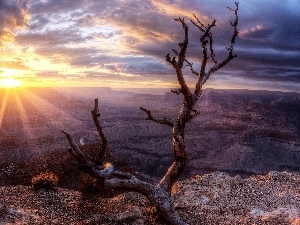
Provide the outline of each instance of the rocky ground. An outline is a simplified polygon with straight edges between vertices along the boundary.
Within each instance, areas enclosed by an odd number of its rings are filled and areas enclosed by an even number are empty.
[[[283,225],[300,225],[300,175],[295,173],[280,172],[271,172],[264,176],[254,176],[244,179],[238,176],[232,177],[225,173],[215,172],[214,173],[197,176],[177,183],[173,189],[174,203],[177,213],[189,224],[217,225],[233,224],[244,225],[248,224]],[[43,190],[35,191],[29,186],[0,186],[0,224],[137,224],[168,224],[160,219],[155,221],[149,202],[141,195],[132,192],[111,194],[110,196],[101,194],[86,196],[77,191],[68,189],[57,188],[53,191],[47,191]]]
[[[238,91],[223,91],[209,90],[201,97],[199,109],[201,113],[186,129],[186,143],[188,154],[189,167],[182,176],[183,181],[178,182],[173,191],[176,210],[188,224],[252,224],[283,224],[300,225],[300,177],[299,173],[300,151],[300,119],[299,115],[300,103],[300,95],[295,93],[282,93]],[[60,130],[69,130],[76,142],[93,158],[98,146],[87,144],[99,141],[89,111],[93,106],[93,99],[66,97],[49,90],[37,90],[29,95],[20,95],[28,121],[14,116],[16,103],[7,107],[0,134],[0,225],[13,224],[168,224],[160,220],[155,220],[149,202],[139,194],[117,192],[88,196],[80,194],[80,173],[76,162],[67,151],[68,144]],[[176,118],[177,109],[181,102],[176,100],[178,96],[171,94],[157,96],[149,95],[135,95],[123,93],[122,98],[109,102],[101,102],[101,116],[104,130],[109,142],[110,150],[106,160],[113,163],[117,170],[131,172],[135,171],[151,176],[153,180],[159,179],[166,170],[172,161],[171,142],[171,132],[168,127],[158,126],[146,120],[144,113],[139,110],[139,105],[148,108],[158,117]],[[61,178],[55,191],[34,191],[30,186],[31,177],[42,172],[53,172]],[[109,99],[112,90],[108,95],[101,98]],[[267,172],[272,170],[288,172]],[[25,126],[29,120],[30,127]],[[215,171],[229,172],[227,174]],[[34,104],[29,101],[32,97]]]

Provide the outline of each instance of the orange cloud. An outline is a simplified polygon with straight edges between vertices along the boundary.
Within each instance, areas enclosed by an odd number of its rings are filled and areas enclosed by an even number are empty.
[[[4,42],[9,42],[14,40],[14,35],[15,29],[19,27],[23,27],[28,25],[28,21],[29,15],[27,11],[27,5],[29,1],[30,0],[21,0],[17,1],[5,0],[1,0],[0,3],[0,46],[2,46]]]

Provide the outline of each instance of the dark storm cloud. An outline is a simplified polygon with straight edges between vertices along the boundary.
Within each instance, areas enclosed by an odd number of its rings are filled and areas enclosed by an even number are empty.
[[[46,25],[50,22],[49,17],[48,17],[45,15],[37,15],[33,16],[30,20],[30,29],[35,30],[40,30],[44,28],[45,28]]]
[[[79,10],[79,9],[83,10],[85,6],[86,2],[91,2],[87,0],[49,0],[45,1],[37,0],[31,0],[30,11],[33,14],[38,14],[43,13],[50,14],[59,13],[63,13],[71,11]]]
[[[250,1],[245,4],[245,11],[247,8],[254,9],[249,13],[241,14],[241,23],[244,21],[246,29],[242,29],[240,33],[240,39],[238,42],[238,48],[237,50],[238,58],[243,66],[240,70],[242,71],[241,76],[253,79],[271,81],[300,83],[300,72],[299,68],[300,56],[300,28],[297,21],[300,21],[300,2],[290,0],[288,1],[284,1],[276,2],[276,4],[268,3],[264,3],[257,1]]]
[[[300,27],[298,24],[300,20],[300,2],[291,0],[285,1],[269,1],[252,0],[240,2],[239,8],[239,26],[240,34],[236,46],[235,52],[239,57],[234,60],[238,63],[231,63],[223,69],[223,73],[227,70],[233,70],[240,71],[240,76],[249,78],[272,81],[277,80],[296,82],[300,79],[299,67],[300,57]],[[204,4],[202,8],[206,13],[210,17],[216,18],[220,22],[212,31],[215,38],[216,55],[222,55],[227,54],[222,47],[228,45],[228,41],[231,35],[231,28],[225,25],[233,18],[230,13],[215,15],[224,9],[224,3],[217,5],[215,0],[208,4]],[[195,59],[199,54],[199,44],[192,40],[190,44],[191,49],[190,53],[191,57]],[[185,4],[191,4],[186,2],[181,2],[183,8]],[[148,47],[143,48],[148,52]],[[161,48],[156,51],[161,53]],[[192,31],[190,36],[195,35]],[[151,52],[155,53],[152,47]]]
[[[163,75],[172,73],[171,69],[160,62],[149,59],[129,59],[131,60],[127,60],[122,63],[117,64],[119,72],[142,75],[149,76],[150,74],[153,75],[158,75],[156,74]]]
[[[42,32],[32,33],[27,33],[19,34],[16,38],[16,43],[18,44],[25,45],[25,46],[29,43],[33,43],[36,47],[37,49],[45,47],[49,47],[48,48],[50,52],[52,47],[54,48],[59,45],[70,44],[74,44],[84,42],[87,38],[82,36],[81,35],[78,31],[74,29],[74,30],[70,29],[67,33],[63,30],[54,30]]]
[[[241,60],[248,62],[254,65],[258,65],[271,66],[279,66],[283,67],[284,66],[288,67],[292,66],[299,67],[300,56],[300,52],[298,51],[291,51],[277,50],[268,48],[244,49],[240,49],[238,48],[236,52],[237,52],[240,59]]]
[[[30,29],[17,35],[16,39],[17,43],[25,47],[34,46],[35,52],[55,61],[58,54],[64,57],[71,65],[92,68],[102,68],[114,73],[128,73],[148,77],[174,73],[173,69],[165,60],[165,54],[172,53],[172,48],[178,49],[178,43],[182,41],[184,36],[181,25],[172,20],[180,16],[185,18],[189,28],[189,45],[187,56],[199,68],[201,60],[201,50],[199,44],[200,31],[188,21],[193,18],[192,13],[196,14],[204,24],[211,23],[212,19],[217,19],[217,26],[213,28],[214,44],[215,51],[218,61],[227,56],[224,46],[228,46],[232,33],[232,28],[229,21],[234,19],[234,15],[225,7],[235,8],[234,1],[222,1],[212,0],[208,1],[190,0],[165,0],[161,1],[151,0],[78,0],[74,1],[68,0],[31,0],[29,11],[31,15]],[[300,42],[300,2],[296,0],[277,1],[241,0],[239,6],[239,36],[236,42],[235,53],[239,56],[219,73],[228,74],[235,72],[231,76],[256,80],[299,82]],[[5,11],[5,17],[0,14],[0,18],[22,18]],[[19,19],[15,26],[11,26],[10,31],[16,26],[24,26],[27,21]],[[75,46],[83,43],[90,43],[89,47]],[[8,0],[0,3],[8,9]],[[4,30],[4,22],[0,23],[0,32]],[[104,45],[97,45],[105,39]],[[100,26],[107,26],[106,30]],[[105,49],[100,48],[105,45]],[[14,12],[20,11],[10,10]]]
[[[88,57],[84,58],[80,57],[76,57],[71,60],[71,64],[79,66],[85,66],[92,67],[97,66],[100,68],[106,69],[113,73],[123,73],[134,74],[138,75],[149,76],[149,74],[154,75],[158,74],[163,75],[172,73],[172,69],[168,65],[161,62],[150,57],[120,57],[103,54],[95,57]]]
[[[275,29],[273,28],[265,28],[259,25],[254,26],[256,27],[252,27],[249,29],[243,30],[240,34],[240,35],[243,39],[255,41],[259,41],[264,42],[264,41],[269,39],[270,36],[274,33]]]
[[[3,43],[7,41],[11,41],[14,39],[14,35],[15,29],[19,27],[23,27],[27,25],[27,4],[29,0],[20,0],[16,1],[8,0],[1,0],[0,3],[0,46],[4,44]]]
[[[300,17],[300,1],[287,0],[289,1],[280,1],[275,3],[277,4],[272,4],[272,2],[263,4],[253,0],[254,6],[247,2],[245,7],[256,7],[252,14],[246,13],[243,20],[241,22],[245,21],[245,26],[249,28],[241,32],[241,38],[243,39],[250,40],[250,44],[259,44],[259,46],[265,45],[272,48],[284,50],[300,49],[300,29],[299,25]]]

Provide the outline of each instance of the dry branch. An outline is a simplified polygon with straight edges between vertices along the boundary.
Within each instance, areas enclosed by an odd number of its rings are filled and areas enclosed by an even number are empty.
[[[155,122],[160,124],[164,124],[168,125],[172,127],[174,126],[173,122],[169,119],[165,118],[162,118],[158,119],[153,117],[151,113],[152,112],[142,107],[139,108],[146,113],[148,117],[148,118],[146,119],[151,120]]]
[[[186,51],[188,44],[188,26],[185,24],[184,19],[183,19],[179,17],[178,19],[175,19],[175,21],[180,22],[184,30],[185,36],[184,40],[183,42],[178,44],[180,48],[180,52],[178,54],[177,61],[175,56],[171,59],[169,52],[166,56],[166,61],[170,63],[174,68],[176,72],[177,78],[180,85],[182,94],[183,94],[186,96],[190,95],[191,93],[187,85],[183,76],[182,71],[183,64],[185,61],[185,57]]]
[[[238,2],[235,2],[236,8],[235,10],[232,9],[228,7],[230,11],[234,13],[235,17],[235,18],[234,22],[230,22],[234,30],[232,35],[229,47],[225,47],[225,49],[227,49],[228,54],[226,58],[219,63],[215,64],[212,68],[210,68],[208,72],[204,74],[203,78],[198,80],[196,87],[195,93],[198,94],[197,92],[199,92],[202,86],[207,80],[210,76],[210,75],[214,73],[218,70],[223,67],[230,61],[234,58],[237,57],[234,53],[233,55],[233,47],[235,43],[235,40],[238,35],[237,27],[238,25],[238,13],[237,15],[238,9]]]
[[[202,86],[210,76],[212,74],[227,64],[227,63],[237,56],[233,54],[233,46],[238,33],[237,29],[238,21],[238,3],[236,3],[236,9],[228,9],[235,14],[235,20],[231,24],[233,28],[233,34],[231,38],[230,45],[226,48],[228,52],[228,56],[219,63],[215,59],[215,55],[213,49],[213,38],[211,29],[217,25],[215,20],[206,26],[194,15],[196,22],[192,22],[203,34],[200,38],[200,44],[202,52],[202,62],[199,74],[194,70],[193,64],[186,59],[186,52],[188,44],[188,27],[182,17],[174,20],[180,23],[184,31],[184,38],[183,42],[178,44],[180,49],[179,51],[172,49],[176,56],[171,57],[169,53],[166,56],[166,61],[170,63],[175,70],[177,78],[180,88],[170,90],[178,95],[183,93],[184,99],[174,123],[171,119],[163,118],[155,118],[150,111],[142,107],[139,108],[147,114],[147,119],[160,124],[165,124],[172,127],[172,138],[173,162],[157,185],[140,180],[136,177],[129,173],[125,173],[115,170],[114,166],[110,163],[104,163],[106,153],[108,150],[108,144],[99,121],[100,117],[100,113],[98,107],[98,99],[95,99],[95,106],[91,113],[95,125],[102,143],[98,158],[95,162],[91,160],[81,151],[72,138],[67,132],[63,131],[70,145],[69,151],[76,160],[88,169],[88,172],[99,180],[100,188],[107,189],[123,188],[130,189],[145,195],[148,199],[156,208],[159,213],[168,221],[175,225],[186,225],[174,211],[173,200],[170,193],[173,186],[187,166],[187,154],[185,146],[185,127],[187,122],[189,122],[200,113],[194,109],[195,104],[200,96],[202,91]],[[192,73],[198,76],[195,90],[192,94],[183,76],[182,68],[185,62],[190,68]],[[209,55],[214,64],[206,73],[207,62],[209,58],[207,44],[209,44]]]
[[[181,89],[171,89],[171,92],[177,94],[177,95],[181,94]]]
[[[108,143],[106,138],[102,130],[102,126],[101,126],[99,121],[98,118],[100,118],[100,113],[98,105],[99,105],[98,101],[98,97],[96,100],[95,98],[95,106],[93,110],[91,112],[94,123],[98,132],[100,139],[101,137],[102,143],[101,148],[98,154],[98,158],[97,158],[96,162],[101,165],[105,159],[106,153],[108,150]]]
[[[188,225],[183,221],[181,220],[174,210],[173,205],[173,199],[170,195],[168,191],[158,185],[155,185],[151,183],[142,181],[137,178],[129,173],[125,173],[115,170],[113,165],[110,163],[100,164],[96,164],[89,160],[76,144],[70,135],[66,131],[61,131],[65,134],[68,141],[71,146],[69,150],[73,157],[82,165],[83,165],[92,176],[99,179],[99,188],[106,189],[114,189],[119,188],[126,189],[130,189],[140,193],[146,196],[151,203],[155,206],[159,214],[165,218],[165,219],[173,224],[178,225]],[[93,118],[99,134],[102,140],[106,138],[102,131],[102,127],[99,121],[100,113],[98,113],[98,98],[95,101],[95,107],[93,111],[91,111]],[[145,111],[151,116],[151,112],[144,109],[142,110]]]

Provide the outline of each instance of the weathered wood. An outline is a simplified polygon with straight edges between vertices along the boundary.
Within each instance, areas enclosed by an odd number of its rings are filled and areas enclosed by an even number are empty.
[[[190,68],[192,73],[196,73],[193,67],[193,64],[188,61],[185,57],[186,50],[188,43],[188,28],[183,19],[180,18],[175,20],[181,23],[184,30],[185,36],[184,41],[178,45],[182,48],[179,53],[173,49],[173,51],[178,58],[177,62],[175,57],[171,58],[170,54],[167,54],[166,61],[168,62],[174,67],[180,87],[177,91],[173,89],[170,91],[177,94],[182,93],[184,96],[184,100],[177,117],[176,122],[173,128],[172,137],[173,152],[174,156],[173,162],[162,179],[160,181],[159,185],[170,192],[172,187],[185,169],[187,165],[187,155],[185,147],[185,141],[184,137],[185,131],[185,125],[199,114],[193,107],[202,93],[202,87],[210,75],[227,64],[231,60],[237,56],[233,54],[233,45],[238,34],[237,30],[238,20],[237,12],[238,8],[238,3],[236,3],[236,10],[231,9],[229,10],[235,14],[235,21],[231,25],[233,26],[234,30],[228,50],[228,56],[218,64],[215,58],[212,45],[213,41],[212,36],[211,29],[216,26],[216,20],[206,26],[194,15],[194,16],[199,24],[193,21],[190,21],[204,33],[200,38],[200,44],[202,51],[202,61],[200,70],[197,74],[198,78],[194,92],[192,95],[184,79],[182,71],[183,63],[185,61]],[[215,65],[206,72],[205,73],[208,59],[207,47],[205,46],[209,42],[210,56]]]
[[[176,213],[173,207],[173,199],[168,191],[158,185],[155,185],[151,183],[142,181],[137,178],[129,173],[125,173],[118,171],[114,171],[114,166],[110,163],[103,164],[99,165],[94,163],[90,160],[87,157],[80,149],[76,144],[70,135],[66,132],[62,131],[66,136],[71,146],[69,150],[72,155],[79,163],[83,165],[92,176],[99,179],[98,186],[103,189],[118,189],[116,188],[130,189],[146,196],[149,201],[155,206],[157,210],[165,219],[173,224],[180,225],[187,225]],[[99,122],[95,122],[102,133],[101,136],[105,136],[102,131],[102,127],[98,120],[100,116],[97,112],[98,115],[96,119]],[[95,101],[95,109],[97,109],[98,103],[98,98]],[[96,110],[92,110],[92,115],[95,115]]]
[[[98,107],[98,99],[95,99],[95,107],[91,112],[94,123],[102,142],[101,148],[99,152],[98,160],[94,161],[90,160],[79,148],[67,132],[62,131],[66,136],[71,146],[69,151],[79,163],[83,165],[91,175],[98,179],[100,188],[107,189],[126,188],[140,193],[147,197],[150,202],[154,205],[159,213],[168,221],[175,225],[187,225],[176,213],[173,206],[173,199],[171,195],[171,190],[173,186],[188,165],[186,148],[185,143],[185,125],[200,113],[193,108],[201,94],[203,85],[211,75],[224,66],[231,60],[237,56],[233,54],[233,46],[238,33],[237,29],[238,21],[238,3],[236,3],[236,10],[228,9],[235,14],[235,20],[231,24],[234,30],[230,43],[230,45],[227,49],[228,53],[227,57],[219,63],[216,61],[213,49],[213,38],[211,29],[217,25],[215,20],[206,26],[194,15],[197,22],[191,21],[203,34],[200,38],[200,44],[202,51],[202,59],[200,71],[196,72],[193,67],[193,63],[186,59],[186,52],[188,45],[188,27],[182,17],[174,20],[181,23],[184,33],[184,38],[183,42],[178,44],[181,51],[173,50],[176,56],[172,57],[168,53],[165,60],[170,63],[175,70],[178,82],[180,86],[178,89],[172,89],[171,92],[183,95],[184,99],[174,123],[171,119],[154,117],[150,111],[144,108],[140,107],[141,110],[146,113],[147,119],[160,124],[166,124],[172,128],[172,136],[173,162],[157,185],[140,180],[136,177],[129,173],[125,173],[115,170],[114,166],[110,163],[104,163],[106,153],[108,150],[108,143],[99,120],[100,114]],[[198,76],[196,84],[195,91],[191,92],[184,78],[182,70],[184,63],[187,63],[192,73]],[[206,73],[206,67],[209,56],[214,64]],[[208,48],[210,53],[208,58]],[[209,48],[206,47],[208,42]]]

